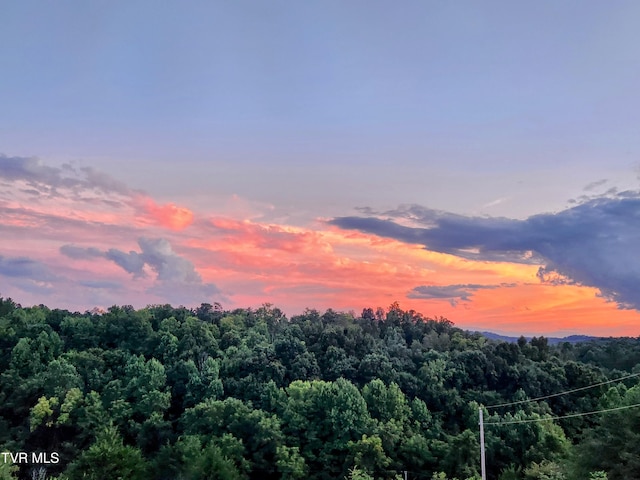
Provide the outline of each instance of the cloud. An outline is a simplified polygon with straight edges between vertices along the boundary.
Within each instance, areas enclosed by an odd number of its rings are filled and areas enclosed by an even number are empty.
[[[0,237],[4,242],[5,249],[8,245],[18,246],[25,253],[36,251],[42,243],[57,244],[70,242],[74,239],[82,239],[82,242],[97,244],[118,242],[123,238],[137,237],[141,235],[141,229],[135,225],[134,221],[125,217],[120,210],[108,215],[87,211],[72,213],[55,205],[56,202],[45,202],[45,205],[36,205],[32,208],[19,206],[13,207],[0,200]],[[89,257],[95,256],[95,252],[85,252],[72,245],[67,245],[66,257],[78,259],[83,255]],[[119,223],[112,223],[112,218],[116,219]]]
[[[146,212],[154,221],[167,228],[174,230],[181,230],[187,227],[193,222],[194,214],[188,209],[184,207],[180,207],[172,203],[168,203],[164,205],[157,205],[151,198],[146,198],[143,208]]]
[[[147,291],[159,296],[166,301],[183,304],[202,302],[209,299],[213,296],[221,296],[220,290],[213,284],[204,282],[192,262],[184,258],[174,251],[169,241],[163,238],[150,238],[142,237],[137,240],[141,252],[131,251],[127,252],[117,249],[102,251],[93,247],[85,248],[72,245],[64,245],[59,249],[63,255],[75,259],[88,259],[100,257],[111,261],[135,277],[141,278],[148,276],[145,267],[156,273],[155,282]],[[93,285],[88,286],[99,288]]]
[[[504,203],[507,199],[507,197],[500,197],[483,205],[482,208],[488,208],[499,205],[499,204]]]
[[[12,181],[24,181],[34,191],[51,196],[58,196],[58,189],[70,189],[77,193],[83,190],[91,190],[106,193],[116,193],[130,196],[133,192],[127,186],[106,174],[89,167],[77,169],[68,164],[58,167],[47,166],[39,158],[0,155],[0,178]]]
[[[192,263],[174,252],[169,242],[165,239],[140,238],[138,242],[142,251],[140,257],[149,267],[157,273],[157,281],[149,291],[174,303],[187,304],[201,303],[210,299],[214,296],[221,298],[221,291],[213,284],[204,282]]]
[[[52,287],[52,283],[61,279],[52,273],[48,266],[41,262],[27,257],[4,257],[0,255],[0,275],[11,278],[13,286],[25,291],[38,294],[46,294],[51,293]]]
[[[414,205],[383,213],[392,219],[383,219],[372,217],[338,217],[328,222],[342,228],[358,230],[409,243],[425,245],[429,250],[452,254],[474,260],[514,261],[522,263],[534,263],[526,244],[526,239],[521,237],[522,221],[503,218],[481,217],[468,217]],[[397,220],[407,220],[422,227],[401,225]]]
[[[449,300],[450,304],[455,307],[461,301],[470,301],[470,297],[472,297],[475,291],[485,289],[507,288],[516,286],[516,284],[508,284],[504,283],[499,285],[466,284],[446,285],[440,285],[418,286],[414,288],[407,294],[407,298],[416,299],[445,299]]]
[[[132,194],[132,190],[122,182],[117,180],[105,173],[97,170],[92,167],[83,167],[79,170],[85,174],[85,185],[97,189],[101,190],[104,192],[114,192],[126,195]]]
[[[98,257],[102,257],[103,253],[98,249],[93,247],[87,248],[78,247],[73,245],[64,245],[60,248],[60,252],[66,256],[73,259],[88,259]]]
[[[39,159],[31,157],[9,157],[5,155],[0,155],[0,177],[10,180],[23,180],[28,182],[39,183],[56,184],[60,185],[62,177],[61,173],[61,169],[44,165]]]
[[[105,280],[84,280],[78,282],[81,286],[93,289],[121,290],[122,286],[119,283]]]
[[[203,281],[200,276],[195,270],[194,265],[174,252],[168,240],[161,238],[154,239],[142,237],[138,242],[142,251],[140,258],[156,272],[159,280],[168,282],[189,283],[199,283]]]
[[[254,251],[262,251],[267,250],[297,254],[317,254],[331,250],[330,244],[322,238],[322,234],[318,232],[301,228],[270,224],[264,224],[247,221],[241,221],[228,218],[212,218],[208,226],[211,232],[218,235],[222,234],[225,241],[243,245]]]
[[[37,158],[0,156],[0,181],[4,180],[9,188],[4,199],[13,207],[22,204],[30,205],[33,214],[40,213],[65,212],[66,217],[73,215],[112,224],[120,223],[123,218],[133,217],[131,223],[146,228],[150,223],[172,230],[181,230],[192,224],[194,217],[193,212],[187,208],[170,203],[159,205],[144,192],[130,188],[122,182],[105,173],[90,167],[78,167],[68,164],[57,167],[47,165]],[[119,210],[120,215],[113,214]]]
[[[607,183],[609,181],[606,179],[602,179],[597,181],[592,182],[585,186],[583,190],[586,191],[590,191],[594,190],[603,185]]]
[[[579,284],[598,288],[606,299],[617,302],[620,307],[640,309],[640,192],[626,191],[614,195],[592,198],[560,212],[534,215],[524,220],[484,217],[469,217],[427,208],[418,205],[404,206],[378,215],[384,217],[339,217],[328,222],[344,229],[353,229],[424,246],[430,250],[482,261],[504,260],[513,262],[545,264],[539,276],[543,280],[553,273]],[[401,225],[400,221],[411,225]]]
[[[132,251],[127,253],[116,249],[110,249],[104,253],[104,257],[112,261],[129,273],[133,274],[135,276],[144,276],[144,269],[145,261],[139,253]]]
[[[0,256],[0,275],[17,278],[27,278],[39,281],[50,281],[56,278],[51,272],[48,267],[40,262],[24,257],[19,257],[9,258]]]

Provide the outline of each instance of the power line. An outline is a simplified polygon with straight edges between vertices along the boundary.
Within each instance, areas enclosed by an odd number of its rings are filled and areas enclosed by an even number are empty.
[[[479,423],[480,431],[481,453],[482,480],[486,480],[485,462],[484,455],[484,425],[509,425],[529,423],[533,423],[579,417],[609,412],[624,410],[636,407],[640,407],[640,403],[636,404],[611,408],[588,412],[577,413],[560,416],[531,419],[490,422],[483,422],[482,407],[479,407]],[[564,395],[616,382],[620,382],[627,379],[640,376],[640,373],[631,374],[615,379],[602,382],[566,391],[525,400],[511,402],[489,406],[484,408],[490,409],[510,406],[533,402]]]
[[[550,398],[564,395],[581,391],[616,382],[619,382],[631,378],[635,377],[640,376],[640,373],[635,373],[615,379],[597,383],[591,385],[570,390],[562,392],[529,399],[506,403],[493,405],[485,407],[486,409],[490,409],[515,405],[533,402]]]
[[[518,420],[499,422],[484,422],[484,425],[506,425],[513,424],[530,423],[548,421],[591,415],[602,413],[615,411],[627,409],[636,407],[640,407],[640,403],[630,405],[617,407],[595,411],[586,412],[570,414],[562,416],[540,418],[534,419]]]

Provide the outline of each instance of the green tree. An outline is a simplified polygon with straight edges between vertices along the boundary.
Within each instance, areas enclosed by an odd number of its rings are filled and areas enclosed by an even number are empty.
[[[343,476],[345,480],[374,480],[372,476],[367,473],[366,471],[362,470],[356,466],[354,466],[349,470],[347,475]]]
[[[17,465],[14,465],[9,462],[0,461],[0,480],[14,480],[18,478],[17,475],[19,469]]]
[[[278,471],[281,475],[282,480],[292,480],[305,478],[308,472],[305,460],[301,455],[298,446],[288,447],[285,445],[279,445],[277,448],[277,462],[276,462]]]
[[[109,426],[102,431],[96,439],[95,443],[82,453],[76,461],[71,464],[65,473],[71,480],[79,479],[88,480],[121,479],[126,480],[143,480],[147,478],[148,466],[140,451],[134,447],[124,445],[122,440],[115,427]]]
[[[192,408],[186,410],[180,421],[186,435],[202,435],[209,438],[222,438],[225,434],[229,434],[241,441],[243,452],[242,456],[251,462],[251,468],[263,473],[264,478],[276,472],[278,456],[276,449],[284,444],[284,439],[281,431],[279,419],[275,416],[258,409],[253,409],[251,405],[234,398],[229,398],[221,400],[208,399]]]
[[[384,470],[392,463],[383,449],[382,440],[378,435],[368,436],[364,433],[361,439],[356,442],[351,441],[347,444],[353,458],[353,463],[357,465],[367,472],[372,473]]]
[[[397,384],[391,383],[388,388],[381,379],[376,378],[364,386],[362,390],[362,395],[366,402],[371,417],[382,422],[387,422],[393,419],[402,424],[406,422],[411,412],[409,404],[404,394],[400,389]]]
[[[59,403],[58,399],[54,397],[50,398],[43,396],[38,401],[35,406],[31,409],[30,420],[30,428],[32,432],[39,426],[43,424],[50,428],[53,424],[54,409],[57,409]]]
[[[621,395],[619,390],[614,387],[603,398],[606,402],[608,408],[622,408],[618,410],[602,413],[598,425],[586,432],[584,438],[575,448],[575,458],[572,468],[575,473],[574,478],[585,477],[591,472],[601,470],[606,472],[611,480],[620,480],[632,478],[640,478],[640,409],[633,407],[640,404],[640,386],[634,386]],[[616,398],[620,400],[615,404]]]
[[[285,434],[294,439],[308,463],[310,470],[320,472],[328,478],[332,475],[345,474],[342,469],[349,451],[349,441],[356,442],[371,428],[372,422],[367,410],[366,403],[357,388],[347,380],[340,378],[334,382],[314,381],[295,381],[285,390],[288,398],[281,416]]]
[[[598,471],[594,472],[591,472],[589,476],[589,480],[607,480],[608,476],[606,472],[602,471]]]
[[[566,477],[561,466],[554,462],[545,460],[539,463],[534,462],[524,470],[524,480],[565,480]]]
[[[152,467],[153,477],[161,480],[178,479],[192,480],[209,479],[218,479],[243,480],[248,477],[244,472],[248,470],[248,466],[242,456],[243,447],[240,441],[231,435],[225,435],[221,438],[207,438],[197,435],[182,435],[173,445],[169,444],[163,445],[155,456]]]

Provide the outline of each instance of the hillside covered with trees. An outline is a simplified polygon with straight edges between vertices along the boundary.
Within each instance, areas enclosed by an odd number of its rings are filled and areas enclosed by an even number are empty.
[[[551,346],[543,336],[513,343],[495,341],[460,329],[444,318],[431,319],[393,304],[387,309],[365,309],[360,315],[310,310],[289,319],[269,304],[257,309],[223,310],[220,305],[203,304],[197,309],[157,305],[137,310],[129,306],[113,306],[105,312],[72,312],[39,306],[24,308],[9,299],[0,299],[0,453],[44,452],[56,461],[11,463],[11,455],[0,457],[0,478],[129,479],[396,479],[472,479],[480,479],[479,407],[484,409],[487,479],[607,479],[640,479],[640,388],[639,384],[640,340],[614,339]]]

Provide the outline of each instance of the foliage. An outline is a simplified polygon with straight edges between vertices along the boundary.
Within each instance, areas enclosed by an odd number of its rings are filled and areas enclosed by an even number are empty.
[[[544,461],[540,463],[534,462],[524,470],[524,480],[565,480],[566,478],[560,465],[553,462],[548,461]]]
[[[146,478],[147,465],[140,451],[133,447],[124,445],[115,427],[111,426],[104,429],[97,437],[96,442],[80,455],[76,461],[67,469],[67,474],[70,480],[78,479],[95,480],[108,478],[115,479],[128,479],[133,480]]]
[[[602,471],[598,471],[594,472],[591,472],[589,476],[589,480],[607,480],[608,476],[606,472]]]
[[[370,475],[365,471],[359,469],[358,467],[354,466],[349,470],[348,475],[344,476],[345,480],[373,480],[373,477]]]
[[[613,339],[553,346],[543,336],[511,343],[486,340],[482,335],[461,331],[445,318],[428,318],[394,303],[387,309],[364,309],[361,315],[310,310],[288,319],[274,306],[226,311],[218,304],[204,304],[193,310],[157,304],[137,311],[129,306],[113,306],[103,313],[76,313],[39,306],[26,308],[0,297],[0,451],[59,451],[61,463],[49,466],[47,474],[65,478],[154,478],[303,479],[391,479],[404,470],[439,480],[479,478],[478,408],[540,397],[571,390],[572,394],[485,410],[485,437],[488,477],[504,480],[610,478],[640,478],[640,389],[632,379],[604,384],[631,372],[640,359],[640,339]],[[30,475],[28,467],[1,463],[0,478]],[[572,414],[621,408],[603,414],[583,417]]]
[[[18,470],[18,466],[4,461],[0,461],[0,480],[13,480],[16,478],[15,475]]]

